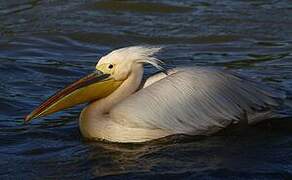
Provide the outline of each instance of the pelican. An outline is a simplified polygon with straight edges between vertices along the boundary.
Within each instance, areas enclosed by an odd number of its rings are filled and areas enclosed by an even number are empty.
[[[133,46],[115,50],[100,58],[93,73],[77,81],[56,93],[45,101],[25,118],[26,122],[39,117],[45,116],[81,103],[90,102],[82,111],[79,118],[79,123],[81,134],[88,139],[109,141],[123,143],[148,141],[176,134],[197,135],[210,135],[219,131],[232,124],[243,122],[247,124],[253,124],[272,117],[274,109],[283,104],[285,97],[282,93],[278,93],[259,83],[227,70],[208,67],[182,67],[165,70],[162,66],[162,61],[156,58],[155,54],[161,49],[157,47]],[[150,64],[161,71],[143,81],[144,64]]]

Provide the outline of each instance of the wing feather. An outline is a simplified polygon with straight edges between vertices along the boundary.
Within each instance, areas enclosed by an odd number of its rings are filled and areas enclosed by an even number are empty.
[[[244,117],[253,116],[257,113],[266,112],[281,104],[284,94],[276,93],[268,88],[258,84],[258,83],[225,70],[202,67],[193,67],[191,68],[179,68],[171,70],[168,76],[153,82],[153,76],[150,85],[146,81],[147,86],[141,89],[120,103],[111,111],[110,115],[120,123],[126,124],[129,126],[154,129],[159,128],[174,133],[199,134],[209,134],[217,131],[225,127],[234,122],[239,122]],[[250,118],[249,123],[254,120],[254,118]],[[161,74],[156,75],[161,77]]]

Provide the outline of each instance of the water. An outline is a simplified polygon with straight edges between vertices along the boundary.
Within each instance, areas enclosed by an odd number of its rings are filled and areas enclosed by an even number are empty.
[[[97,59],[114,48],[145,44],[166,46],[166,50],[158,55],[170,66],[190,65],[213,66],[222,66],[239,72],[275,87],[286,90],[291,98],[292,86],[292,3],[288,0],[278,1],[274,0],[222,1],[140,1],[47,1],[31,0],[15,1],[1,1],[0,2],[0,169],[1,179],[63,179],[126,178],[141,179],[145,178],[218,179],[284,179],[292,176],[292,112],[283,107],[282,112],[287,118],[277,119],[239,131],[235,130],[228,130],[210,137],[186,137],[176,136],[142,144],[118,144],[102,142],[89,142],[82,138],[78,128],[77,121],[81,106],[33,121],[28,125],[23,124],[23,117],[42,101],[66,84],[92,71]],[[146,75],[154,71],[151,67],[147,67]]]

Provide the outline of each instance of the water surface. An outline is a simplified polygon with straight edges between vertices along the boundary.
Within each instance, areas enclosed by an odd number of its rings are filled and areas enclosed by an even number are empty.
[[[170,66],[192,65],[225,67],[288,92],[290,100],[292,93],[292,5],[290,1],[261,0],[235,1],[231,0],[217,1],[134,1],[63,1],[17,0],[7,1],[1,0],[0,6],[0,179],[53,179],[136,178],[227,179],[284,179],[290,177],[292,172],[292,112],[283,107],[280,111],[287,118],[275,119],[268,122],[242,130],[228,130],[210,137],[185,137],[177,136],[143,144],[120,144],[86,141],[80,134],[77,122],[81,106],[33,121],[28,125],[23,124],[23,117],[42,101],[65,85],[92,71],[98,58],[115,48],[145,44],[165,46],[166,50],[158,56]],[[146,67],[146,76],[155,71],[152,67]]]

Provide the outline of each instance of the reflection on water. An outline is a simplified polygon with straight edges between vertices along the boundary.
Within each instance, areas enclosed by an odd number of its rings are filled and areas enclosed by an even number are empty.
[[[288,91],[290,99],[292,94],[292,30],[291,4],[288,0],[280,1],[233,1],[229,0],[219,1],[112,1],[42,1],[30,0],[18,1],[0,1],[0,143],[0,171],[1,179],[38,179],[42,178],[61,179],[89,179],[97,177],[110,178],[169,178],[210,179],[214,178],[231,179],[283,179],[291,176],[292,112],[285,108],[279,110],[286,118],[272,120],[259,125],[245,129],[230,129],[210,137],[187,137],[180,135],[142,144],[117,144],[105,142],[90,142],[81,137],[77,123],[80,110],[83,106],[76,107],[39,120],[35,120],[28,124],[23,124],[23,116],[58,89],[78,78],[92,71],[97,59],[114,48],[144,44],[162,45],[167,48],[159,55],[170,67],[184,65],[222,66],[258,79],[269,85]],[[146,67],[146,75],[150,74],[154,69]]]

